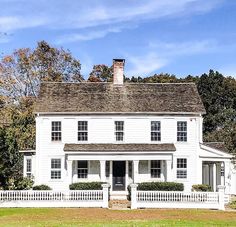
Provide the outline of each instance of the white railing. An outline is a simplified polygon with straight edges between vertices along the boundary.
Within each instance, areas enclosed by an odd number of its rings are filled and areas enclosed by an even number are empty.
[[[0,191],[0,207],[101,207],[108,208],[108,185],[104,184],[102,190],[81,190],[59,191],[35,191],[31,190],[27,191]]]
[[[133,184],[131,187],[131,209],[142,208],[198,208],[217,209],[224,210],[225,197],[224,192],[224,187],[219,186],[218,192],[191,192],[169,191],[137,191],[137,184]]]

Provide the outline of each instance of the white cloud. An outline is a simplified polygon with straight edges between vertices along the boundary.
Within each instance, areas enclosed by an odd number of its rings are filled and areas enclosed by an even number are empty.
[[[198,54],[207,52],[216,51],[218,47],[217,43],[213,40],[201,40],[199,41],[190,41],[177,43],[163,42],[159,41],[151,42],[143,48],[142,53],[135,56],[128,54],[124,54],[127,59],[129,59],[129,63],[131,63],[130,68],[127,72],[128,76],[138,75],[147,76],[156,71],[176,60],[180,55],[181,57],[185,56]]]
[[[0,17],[0,31],[5,31],[3,32],[9,31],[13,31],[19,29],[34,27],[35,27],[47,24],[46,19],[42,18],[30,18],[24,17],[10,16],[6,16],[4,17]]]
[[[56,44],[60,44],[64,43],[80,41],[85,41],[97,39],[102,38],[109,34],[110,33],[116,33],[121,32],[122,28],[116,27],[112,28],[111,28],[100,30],[96,30],[85,32],[68,34],[60,37],[56,39]]]
[[[136,76],[140,75],[141,76],[145,75],[145,76],[156,70],[158,70],[164,66],[168,63],[167,59],[164,59],[160,57],[155,53],[154,52],[150,52],[145,55],[141,56],[127,56],[127,59],[129,59],[130,69],[126,71],[127,76]]]
[[[33,1],[23,0],[19,1],[13,0],[10,1],[2,0],[0,12],[0,28],[13,31],[21,28],[36,27],[40,25],[43,25],[49,28],[60,29],[73,29],[94,27],[104,25],[114,25],[132,23],[138,23],[141,21],[166,17],[170,17],[190,15],[196,13],[210,11],[219,4],[222,0],[207,1],[203,0],[180,0],[176,1],[170,0],[151,0],[139,1],[135,0],[123,1],[111,0],[107,1],[103,0],[92,0],[88,1],[76,0],[71,0],[70,2],[59,0],[50,0],[52,1],[42,0]]]

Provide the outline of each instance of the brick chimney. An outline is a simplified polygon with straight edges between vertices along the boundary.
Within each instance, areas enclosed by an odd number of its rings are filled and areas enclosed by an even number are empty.
[[[125,59],[113,59],[113,84],[116,85],[123,85],[124,69]]]

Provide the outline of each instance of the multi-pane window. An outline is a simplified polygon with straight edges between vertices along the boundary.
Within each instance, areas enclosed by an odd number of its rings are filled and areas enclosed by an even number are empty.
[[[221,176],[224,176],[225,174],[225,172],[224,165],[221,165]]]
[[[187,159],[185,158],[178,158],[177,161],[177,178],[187,178]]]
[[[78,178],[87,178],[88,176],[88,161],[78,161],[77,164],[78,165],[77,170]]]
[[[123,141],[124,139],[124,121],[115,121],[115,135],[116,141]]]
[[[32,175],[32,159],[28,159],[30,158],[26,159],[26,175],[27,177],[31,177]]]
[[[87,141],[88,139],[88,122],[86,121],[78,121],[78,141]]]
[[[161,141],[161,125],[160,121],[151,121],[151,141]]]
[[[177,124],[177,141],[186,142],[187,140],[187,122],[185,121],[178,121]]]
[[[51,179],[61,179],[61,159],[51,159]]]
[[[110,161],[106,161],[105,171],[106,177],[109,177],[110,173]]]
[[[159,160],[152,160],[151,163],[151,178],[160,178],[161,176],[161,161]]]
[[[51,127],[52,125],[51,136],[51,140],[54,141],[61,141],[61,122],[59,121],[53,121]]]

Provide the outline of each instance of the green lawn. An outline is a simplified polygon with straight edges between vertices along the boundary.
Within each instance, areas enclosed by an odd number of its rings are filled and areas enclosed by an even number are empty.
[[[93,227],[100,226],[133,226],[131,227],[140,226],[208,226],[236,226],[236,212],[222,211],[197,210],[164,209],[154,209],[132,210],[113,210],[89,208],[82,209],[72,208],[34,208],[36,209],[28,208],[9,208],[3,209],[0,209],[0,226],[15,226],[19,227],[24,226],[61,226],[59,227],[68,226],[89,226]]]

